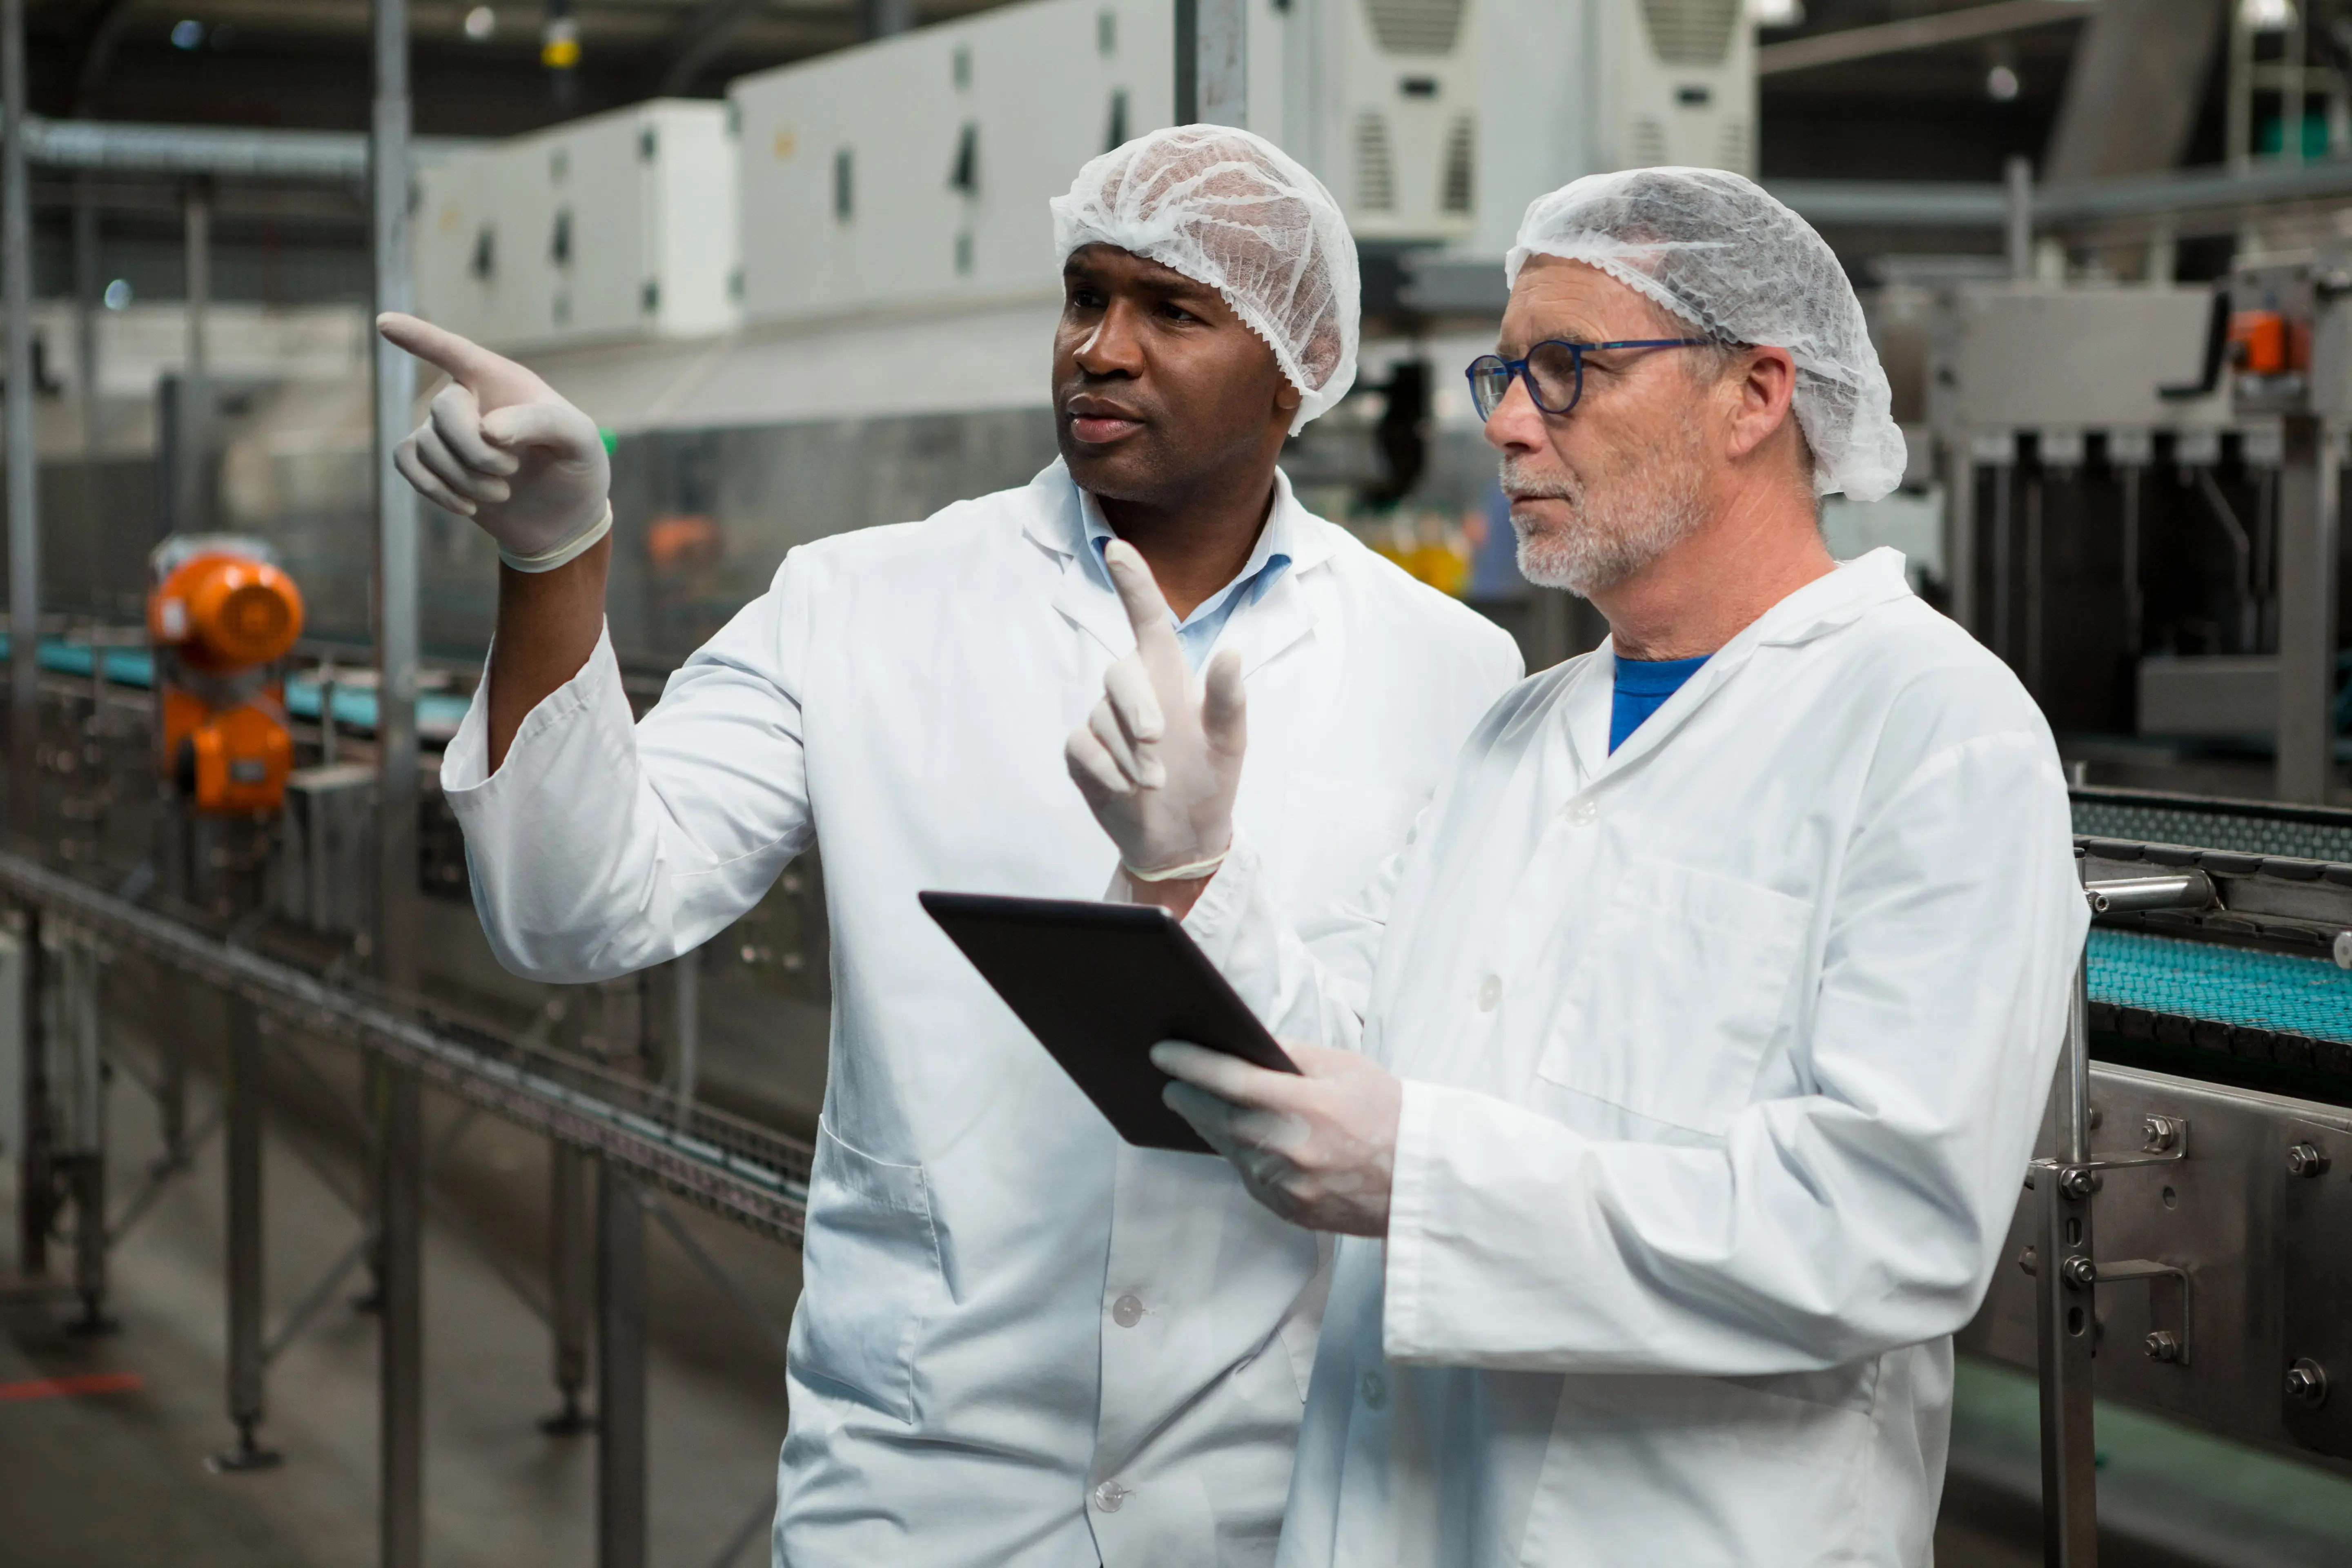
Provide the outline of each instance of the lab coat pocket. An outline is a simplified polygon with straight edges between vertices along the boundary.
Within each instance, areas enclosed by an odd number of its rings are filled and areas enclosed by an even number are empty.
[[[803,1286],[790,1346],[798,1376],[833,1385],[885,1414],[912,1424],[916,1417],[912,1374],[916,1342],[926,1317],[941,1304],[946,1288],[923,1167],[881,1162],[842,1142],[821,1119],[809,1197],[809,1221],[803,1249]]]
[[[1778,1025],[1811,912],[1808,902],[1754,884],[1650,858],[1635,858],[1584,940],[1537,1063],[1538,1077],[1651,1121],[1719,1138],[1751,1100],[1760,1061]]]

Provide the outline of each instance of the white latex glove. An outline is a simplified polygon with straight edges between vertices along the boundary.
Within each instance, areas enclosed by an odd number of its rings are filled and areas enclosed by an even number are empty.
[[[1357,1052],[1284,1040],[1280,1044],[1300,1070],[1297,1075],[1268,1070],[1219,1051],[1183,1042],[1161,1042],[1150,1054],[1154,1065],[1175,1079],[1163,1090],[1163,1100],[1236,1167],[1252,1196],[1283,1218],[1304,1228],[1377,1237],[1388,1231],[1394,1155],[1402,1109],[1402,1079]]]
[[[1167,605],[1140,553],[1122,540],[1108,544],[1106,563],[1137,636],[1137,649],[1111,665],[1105,677],[1106,695],[1066,743],[1066,759],[1072,777],[1118,851],[1129,875],[1151,881],[1211,875],[1231,845],[1233,806],[1244,759],[1245,700],[1239,656],[1230,649],[1211,658],[1202,681],[1191,675]]]
[[[471,519],[493,538],[506,564],[523,572],[544,572],[563,565],[597,542],[611,528],[609,459],[595,423],[530,370],[455,334],[406,313],[386,312],[376,319],[379,331],[392,343],[446,373],[451,381],[431,401],[428,419],[394,452],[395,468],[422,496],[445,510]]]

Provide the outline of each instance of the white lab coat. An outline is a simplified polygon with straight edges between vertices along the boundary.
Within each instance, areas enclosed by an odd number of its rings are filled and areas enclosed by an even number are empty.
[[[917,905],[922,888],[1100,898],[1116,858],[1065,772],[1062,742],[1100,697],[1106,667],[1134,645],[1120,603],[1085,566],[1080,494],[1058,462],[1026,487],[950,507],[926,521],[836,535],[793,551],[772,585],[671,679],[661,703],[633,729],[609,646],[527,718],[499,773],[485,780],[485,707],[478,698],[444,763],[443,784],[465,829],[483,924],[508,967],[548,979],[585,982],[659,962],[704,942],[757,901],[792,857],[821,839],[833,942],[834,1026],[790,1363],[791,1426],[782,1452],[775,1560],[805,1568],[982,1564],[1242,1565],[1272,1560],[1327,1276],[1328,1247],[1258,1209],[1221,1159],[1128,1148]],[[1237,607],[1217,645],[1243,652],[1252,749],[1236,818],[1265,844],[1273,904],[1292,914],[1327,907],[1398,849],[1458,745],[1520,668],[1508,637],[1301,509],[1279,482],[1295,559],[1258,600]]]
[[[1791,595],[1715,656],[1612,756],[1607,750],[1614,664],[1607,648],[1527,680],[1486,718],[1402,857],[1358,899],[1351,926],[1301,943],[1264,897],[1267,867],[1242,842],[1188,919],[1188,929],[1283,1033],[1363,1046],[1406,1079],[1387,1241],[1341,1240],[1280,1556],[1286,1568],[1531,1564],[1605,1568],[1927,1563],[1948,1438],[1952,1332],[1973,1314],[1995,1268],[2053,1069],[2087,917],[2073,869],[2067,795],[2045,721],[2004,667],[1909,593],[1895,552],[1880,550]]]

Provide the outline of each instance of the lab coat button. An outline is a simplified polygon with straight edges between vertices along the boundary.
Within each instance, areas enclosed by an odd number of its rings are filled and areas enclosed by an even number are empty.
[[[1377,1372],[1365,1373],[1361,1381],[1361,1396],[1366,1406],[1375,1412],[1383,1410],[1388,1401],[1388,1389],[1384,1378]]]
[[[1114,1321],[1121,1328],[1132,1328],[1144,1314],[1144,1308],[1139,1298],[1130,1293],[1123,1295],[1114,1303],[1110,1313]]]
[[[1097,1508],[1106,1512],[1115,1512],[1119,1510],[1129,1494],[1129,1490],[1114,1481],[1107,1480],[1097,1486],[1093,1494],[1093,1499]]]
[[[1589,826],[1596,821],[1599,816],[1599,807],[1596,801],[1588,796],[1579,798],[1571,802],[1563,813],[1565,819],[1573,826]]]
[[[1497,1005],[1502,987],[1499,976],[1489,974],[1481,982],[1476,995],[1476,1005],[1480,1012],[1490,1012]]]

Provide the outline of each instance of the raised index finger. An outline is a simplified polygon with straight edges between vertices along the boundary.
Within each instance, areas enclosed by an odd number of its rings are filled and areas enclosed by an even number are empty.
[[[1135,633],[1139,654],[1156,674],[1171,670],[1181,676],[1187,668],[1176,634],[1171,612],[1141,553],[1126,541],[1114,539],[1108,546],[1105,562]]]
[[[446,372],[461,385],[478,391],[483,382],[494,376],[508,362],[475,342],[416,317],[394,310],[378,315],[376,328],[389,342]]]

